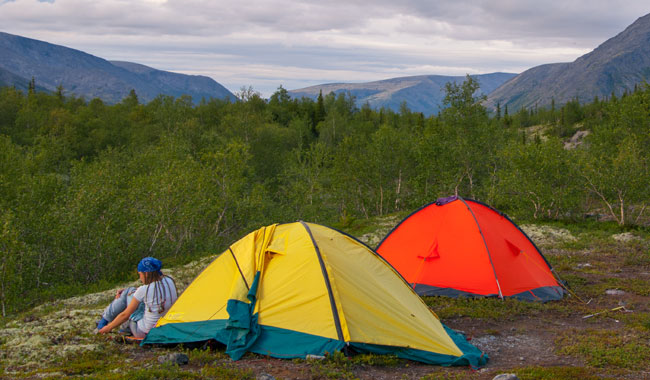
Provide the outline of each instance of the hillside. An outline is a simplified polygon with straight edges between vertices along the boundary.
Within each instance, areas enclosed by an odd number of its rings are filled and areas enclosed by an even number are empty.
[[[188,75],[167,72],[134,63],[122,62],[112,62],[77,50],[32,39],[0,32],[0,84],[14,85],[21,90],[33,76],[37,86],[52,92],[60,85],[64,87],[64,92],[89,99],[99,98],[108,103],[117,103],[134,89],[141,101],[147,102],[162,94],[174,96],[190,95],[196,103],[203,98],[228,98],[235,99],[234,95],[221,85],[208,77]]]
[[[0,67],[0,87],[5,86],[14,87],[20,90],[28,90],[29,80],[14,74],[11,72]]]
[[[553,99],[559,105],[577,97],[581,103],[591,101],[597,96],[602,99],[609,96],[613,93],[620,97],[625,91],[632,91],[637,84],[650,79],[650,14],[638,19],[621,33],[603,43],[594,50],[570,63],[558,63],[539,66],[527,70],[504,84],[488,95],[487,108],[495,108],[498,102],[503,106],[507,104],[511,109],[518,109],[522,107],[545,106],[550,105]]]
[[[207,102],[190,108],[186,102],[157,101],[150,104],[86,102],[52,93],[27,93],[5,87],[0,98],[0,244],[0,290],[0,378],[93,378],[98,379],[255,378],[267,372],[279,379],[361,378],[366,379],[492,378],[501,371],[516,372],[521,379],[550,379],[643,378],[650,370],[650,310],[648,181],[650,85],[621,99],[583,105],[579,104],[490,118],[475,102],[471,83],[452,92],[454,103],[437,118],[422,118],[412,113],[385,114],[326,96],[321,110],[315,103],[279,96],[267,103],[254,96],[242,102]],[[480,200],[506,213],[526,230],[559,274],[586,305],[572,297],[547,304],[489,300],[423,299],[448,327],[462,331],[490,356],[489,366],[477,373],[466,368],[438,368],[377,355],[361,355],[348,359],[337,354],[323,361],[279,360],[251,354],[234,363],[219,349],[194,351],[179,347],[146,349],[122,345],[91,333],[99,312],[111,298],[110,288],[136,279],[133,265],[149,252],[165,262],[165,271],[220,252],[261,225],[300,220],[329,225],[376,244],[379,227],[390,229],[402,217],[439,197],[457,194]],[[181,368],[157,363],[159,356],[183,352],[191,363]],[[577,131],[590,133],[578,149],[565,149],[564,139]],[[536,234],[563,227],[556,235],[568,237],[547,244]],[[181,286],[190,278],[173,271]]]
[[[441,297],[423,297],[425,301],[447,326],[464,332],[471,342],[489,355],[490,359],[484,368],[475,371],[467,367],[448,367],[434,366],[383,355],[361,355],[345,358],[341,355],[333,355],[323,360],[283,360],[250,353],[233,362],[219,345],[206,345],[200,349],[190,349],[180,346],[143,347],[123,343],[120,334],[94,335],[94,323],[117,289],[138,283],[122,284],[114,289],[50,302],[31,309],[0,327],[0,378],[39,379],[43,378],[162,379],[394,379],[424,380],[436,378],[492,380],[500,373],[514,373],[521,379],[558,379],[643,378],[648,372],[647,352],[648,290],[647,270],[649,262],[644,252],[650,244],[646,233],[609,233],[604,230],[579,232],[545,225],[526,224],[521,226],[543,251],[561,277],[568,279],[574,295],[559,301],[544,304],[514,300],[482,299],[472,300]],[[184,289],[215,256],[208,256],[186,265],[163,270],[175,278],[179,289]],[[384,235],[400,218],[375,219],[371,232],[359,237],[368,243]],[[189,362],[181,367],[164,363],[170,355],[186,354]]]
[[[325,95],[331,92],[338,93],[349,93],[356,98],[357,105],[361,106],[367,103],[373,108],[378,109],[382,107],[398,111],[404,101],[412,112],[423,112],[426,116],[435,114],[441,109],[445,93],[444,88],[446,83],[453,82],[460,84],[465,80],[465,76],[422,75],[396,78],[364,83],[335,83],[318,85],[289,91],[290,95],[295,98],[307,97],[315,100],[321,91]],[[509,73],[493,73],[472,76],[479,81],[481,93],[488,94],[505,82],[517,75]]]

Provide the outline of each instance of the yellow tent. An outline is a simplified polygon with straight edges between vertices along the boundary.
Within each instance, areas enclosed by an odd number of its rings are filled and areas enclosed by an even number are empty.
[[[142,344],[194,342],[214,339],[226,345],[226,351],[236,361],[247,351],[282,358],[304,357],[309,354],[320,355],[333,351],[388,353],[414,360],[445,365],[470,365],[476,367],[485,363],[487,358],[461,335],[441,324],[437,317],[389,264],[363,243],[338,231],[316,224],[297,222],[264,227],[251,233],[235,243],[210,264],[189,286],[150,332]]]

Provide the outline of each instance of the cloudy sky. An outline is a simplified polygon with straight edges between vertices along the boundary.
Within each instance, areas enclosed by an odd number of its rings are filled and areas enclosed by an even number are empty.
[[[268,98],[280,85],[289,90],[318,84],[336,82],[363,82],[403,76],[432,74],[449,75],[480,74],[500,71],[517,73],[541,64],[572,61],[623,30],[638,18],[650,12],[650,2],[646,0],[613,1],[593,0],[493,0],[489,1],[451,0],[239,0],[0,0],[0,31],[71,47],[106,59],[136,62],[162,70],[210,76],[233,92],[249,85]]]

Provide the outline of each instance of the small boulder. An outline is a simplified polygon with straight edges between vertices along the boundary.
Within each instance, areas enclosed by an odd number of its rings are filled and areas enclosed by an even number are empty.
[[[267,373],[259,373],[261,374],[257,375],[256,380],[276,380],[275,377]]]
[[[188,364],[189,360],[189,358],[186,354],[180,353],[170,353],[172,354],[163,355],[158,357],[158,362],[162,364],[169,363],[169,364],[178,365],[184,365]]]

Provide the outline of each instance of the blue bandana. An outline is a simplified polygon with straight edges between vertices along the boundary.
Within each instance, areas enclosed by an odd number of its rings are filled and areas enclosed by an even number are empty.
[[[160,271],[160,270],[162,266],[162,262],[159,260],[152,257],[144,257],[139,263],[137,267],[138,272],[151,272]]]

